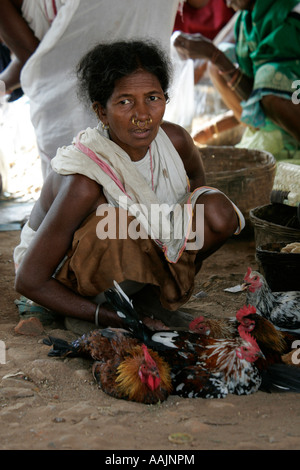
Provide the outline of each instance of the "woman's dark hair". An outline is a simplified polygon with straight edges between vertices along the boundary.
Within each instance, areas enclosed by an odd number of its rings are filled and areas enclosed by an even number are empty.
[[[139,69],[142,69],[156,76],[159,82],[167,100],[168,98],[167,92],[169,87],[171,72],[170,62],[166,55],[156,43],[150,40],[145,41],[135,40],[129,41],[119,41],[112,43],[107,43],[99,44],[95,47],[82,58],[77,67],[77,75],[79,82],[79,92],[82,98],[88,100],[92,103],[98,101],[101,106],[105,107],[114,90],[115,84],[117,80],[129,75]]]

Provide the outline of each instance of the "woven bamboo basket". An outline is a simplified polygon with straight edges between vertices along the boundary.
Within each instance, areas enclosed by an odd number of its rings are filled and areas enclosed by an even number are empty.
[[[257,247],[256,252],[256,259],[260,268],[266,279],[272,291],[285,291],[296,290],[300,291],[300,279],[299,275],[300,269],[300,253],[282,252],[281,249],[289,243],[287,242],[274,242],[272,243],[268,243]]]
[[[256,247],[274,242],[279,242],[283,240],[287,242],[300,241],[300,224],[297,213],[297,208],[278,203],[274,203],[256,207],[250,211],[250,220],[254,227]]]
[[[207,185],[217,188],[226,194],[239,208],[245,217],[247,225],[251,227],[249,216],[250,210],[260,205],[269,203],[276,171],[276,161],[272,154],[264,151],[251,150],[225,146],[209,146],[198,148],[201,155],[206,173],[206,179]]]

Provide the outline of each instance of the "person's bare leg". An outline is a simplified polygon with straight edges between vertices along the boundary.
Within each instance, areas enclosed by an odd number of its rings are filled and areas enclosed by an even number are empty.
[[[287,99],[273,95],[268,95],[263,97],[261,102],[264,110],[267,116],[291,135],[300,143],[300,108],[299,104],[295,104],[292,100]]]

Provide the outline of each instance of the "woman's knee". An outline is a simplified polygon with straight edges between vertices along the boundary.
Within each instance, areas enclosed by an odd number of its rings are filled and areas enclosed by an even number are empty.
[[[231,202],[225,195],[218,191],[214,191],[209,193],[205,195],[205,200],[201,202],[204,204],[204,220],[207,227],[211,232],[229,237],[235,232],[238,226],[238,219],[234,208]]]

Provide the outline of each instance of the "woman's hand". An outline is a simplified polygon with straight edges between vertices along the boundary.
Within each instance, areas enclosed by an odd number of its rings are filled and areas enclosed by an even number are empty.
[[[14,91],[12,90],[16,89],[20,87],[20,74],[23,66],[20,62],[15,56],[8,66],[4,69],[2,73],[0,73],[0,79],[4,84],[5,90],[5,94],[9,95]]]
[[[195,59],[199,59],[203,58],[211,60],[218,52],[218,50],[210,40],[206,38],[202,35],[198,33],[194,34],[185,33],[181,32],[175,39],[174,44],[180,56],[184,59],[189,59],[187,58]]]
[[[153,331],[169,330],[169,327],[164,324],[161,320],[155,319],[148,317],[144,317],[143,319],[143,323],[150,329]]]
[[[39,44],[39,40],[35,36],[33,32],[22,16],[14,1],[10,0],[1,0],[0,31],[1,39],[15,56],[11,62],[0,75],[0,79],[5,83],[7,91],[12,91],[20,86],[20,74],[23,66],[35,51]]]

